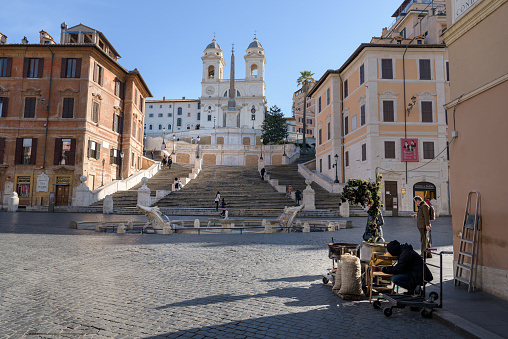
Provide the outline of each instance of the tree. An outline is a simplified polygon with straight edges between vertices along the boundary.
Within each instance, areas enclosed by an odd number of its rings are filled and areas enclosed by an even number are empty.
[[[298,86],[300,86],[304,85],[305,82],[310,85],[311,84],[315,82],[315,80],[313,77],[314,73],[313,73],[309,71],[301,71],[300,74],[301,74],[297,81]]]
[[[287,128],[283,114],[280,108],[276,106],[272,106],[267,113],[262,125],[263,133],[262,131],[263,144],[267,144],[271,142],[278,142],[284,139],[288,135]]]
[[[381,200],[379,195],[382,178],[382,174],[378,174],[375,182],[370,182],[366,180],[354,179],[349,179],[343,190],[341,198],[342,202],[348,201],[353,204],[361,204],[363,207],[371,205],[367,213],[371,216],[371,221],[369,222],[369,226],[371,233],[371,237],[368,242],[375,242],[380,234],[378,226],[376,222],[377,218],[380,216]]]
[[[301,71],[300,76],[297,80],[297,84],[302,86],[302,90],[304,94],[303,120],[303,145],[302,152],[306,154],[306,132],[307,128],[306,123],[306,117],[307,95],[309,87],[309,85],[315,82],[315,80],[313,77],[314,73],[313,73],[309,71]]]

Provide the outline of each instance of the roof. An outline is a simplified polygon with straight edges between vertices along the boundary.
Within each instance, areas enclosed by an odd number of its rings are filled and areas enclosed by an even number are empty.
[[[131,75],[137,76],[139,79],[142,85],[145,87],[147,94],[145,97],[151,97],[153,96],[146,83],[140,73],[137,69],[136,67],[134,70],[127,72]]]
[[[163,103],[180,102],[198,102],[201,100],[199,99],[167,99],[163,100],[146,100],[145,103]]]
[[[257,38],[254,38],[253,42],[250,43],[248,47],[248,49],[251,48],[262,48],[262,47]]]
[[[311,96],[320,86],[326,79],[330,74],[339,74],[343,72],[358,56],[365,48],[383,48],[404,49],[408,48],[415,49],[442,48],[446,48],[446,45],[442,44],[425,44],[421,45],[413,44],[384,44],[366,43],[362,43],[353,53],[339,69],[335,70],[327,70],[323,76],[322,76],[308,92],[308,96]]]
[[[392,16],[393,17],[397,17],[401,14],[402,14],[408,4],[412,2],[414,0],[404,0],[403,2],[394,13]]]
[[[217,42],[216,42],[215,38],[214,38],[211,43],[207,45],[206,49],[219,49],[219,50],[221,49]]]
[[[106,42],[106,43],[110,48],[115,55],[119,58],[121,58],[120,54],[119,54],[113,46],[101,31],[99,31],[81,23],[78,25],[77,25],[70,27],[65,30],[65,33],[70,33],[72,29],[78,27],[78,26],[82,26],[87,28],[91,30],[89,31],[97,32],[102,40]]]

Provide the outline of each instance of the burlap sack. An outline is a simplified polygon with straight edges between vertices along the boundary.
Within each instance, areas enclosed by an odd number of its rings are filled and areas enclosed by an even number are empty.
[[[332,291],[337,295],[341,287],[341,267],[342,261],[340,261],[338,262],[338,266],[336,269],[335,274],[335,278],[334,285],[332,289]]]
[[[360,300],[363,295],[362,285],[361,278],[361,269],[360,260],[358,257],[350,255],[343,255],[341,258],[341,282],[340,289],[338,294],[342,299],[347,300]]]

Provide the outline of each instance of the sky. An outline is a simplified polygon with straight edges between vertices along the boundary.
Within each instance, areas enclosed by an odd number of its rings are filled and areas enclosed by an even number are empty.
[[[193,0],[182,1],[82,0],[65,1],[61,0],[36,1],[30,0],[0,0],[0,32],[8,36],[8,43],[19,43],[25,35],[30,43],[39,43],[39,30],[47,31],[58,43],[60,39],[60,24],[65,21],[69,27],[82,23],[103,33],[122,57],[118,62],[129,71],[138,68],[155,99],[198,98],[201,94],[202,60],[203,52],[214,36],[223,51],[226,64],[224,68],[224,78],[229,78],[231,47],[234,42],[236,61],[235,70],[237,79],[245,77],[245,66],[243,56],[255,34],[265,50],[266,61],[265,72],[266,95],[268,108],[276,104],[286,116],[291,116],[292,94],[298,89],[296,81],[301,71],[308,70],[314,73],[314,77],[317,81],[327,69],[338,69],[361,43],[369,42],[373,36],[380,36],[382,28],[391,25],[395,19],[391,17],[403,0],[320,1],[280,0],[236,1],[217,0],[213,1]]]

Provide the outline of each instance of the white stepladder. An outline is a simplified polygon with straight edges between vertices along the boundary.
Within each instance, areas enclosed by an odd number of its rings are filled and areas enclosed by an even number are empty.
[[[461,235],[458,257],[454,278],[454,285],[460,285],[460,283],[468,284],[468,292],[475,289],[476,279],[476,269],[478,257],[478,248],[479,232],[481,229],[481,204],[480,193],[477,191],[470,191],[468,194],[463,225]]]

